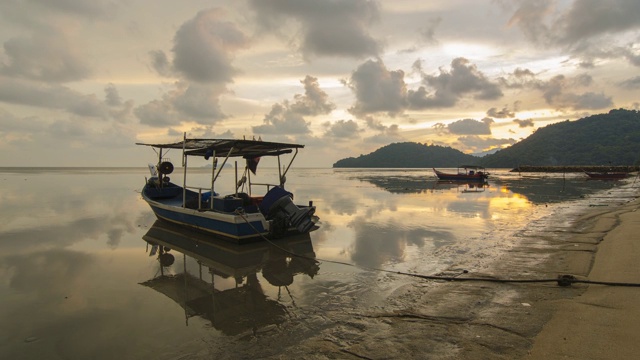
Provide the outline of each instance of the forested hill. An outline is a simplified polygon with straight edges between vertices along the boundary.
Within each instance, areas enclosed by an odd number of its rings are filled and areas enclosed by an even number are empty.
[[[552,166],[563,165],[636,165],[640,159],[640,114],[637,110],[612,110],[607,114],[594,115],[575,121],[566,121],[541,128],[525,139],[507,148],[485,157],[481,161],[483,166],[507,168],[522,165]]]
[[[441,167],[455,167],[461,164],[477,164],[481,158],[465,154],[449,147],[422,144],[410,142],[403,143],[394,143],[383,147],[367,155],[361,155],[357,158],[352,157],[340,160],[333,165],[334,168],[418,168]]]
[[[463,164],[499,168],[513,168],[521,165],[544,166],[577,165],[637,165],[640,161],[640,111],[617,109],[605,114],[594,115],[575,121],[565,121],[540,128],[527,138],[505,149],[481,158],[465,154],[453,148],[408,142],[390,144],[366,155],[361,155],[357,158],[351,157],[337,161],[332,167],[418,168],[441,167],[456,167]]]

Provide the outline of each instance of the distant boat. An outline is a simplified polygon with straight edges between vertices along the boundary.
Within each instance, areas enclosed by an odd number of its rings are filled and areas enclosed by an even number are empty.
[[[308,205],[297,205],[293,203],[293,194],[285,189],[286,174],[302,145],[249,140],[217,139],[188,139],[185,134],[184,140],[176,143],[162,144],[136,144],[152,147],[158,155],[158,164],[149,164],[151,178],[147,180],[142,190],[142,197],[150,206],[158,219],[200,230],[224,237],[238,243],[242,243],[272,239],[295,234],[307,233],[318,228],[315,224],[318,219],[314,214],[316,209],[310,201]],[[216,180],[230,157],[243,158],[246,163],[243,174],[238,180],[238,169],[236,169],[236,185],[234,190],[223,196],[214,191]],[[293,153],[287,166],[278,167],[279,176],[275,183],[253,183],[251,172],[255,176],[256,168],[261,157],[276,156],[280,165],[281,155]],[[212,158],[211,180],[206,188],[187,185],[187,159],[196,157]],[[183,169],[183,186],[172,183],[167,175],[173,172],[173,164],[163,157],[163,150],[182,149]],[[222,164],[217,164],[217,159],[223,159]],[[253,187],[263,189],[260,193]]]
[[[585,174],[591,179],[605,179],[603,180],[621,179],[625,178],[629,175],[628,174],[627,172],[610,172],[606,171],[602,172],[590,172],[584,171]]]
[[[435,173],[439,180],[460,181],[487,181],[489,174],[484,167],[472,165],[462,165],[458,167],[458,168],[456,173],[448,173],[437,170],[433,168],[434,173]]]

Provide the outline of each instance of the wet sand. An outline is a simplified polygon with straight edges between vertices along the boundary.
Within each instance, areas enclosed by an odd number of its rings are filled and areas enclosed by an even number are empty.
[[[437,282],[413,283],[397,289],[387,300],[393,305],[363,312],[353,309],[353,317],[340,319],[319,334],[302,341],[289,354],[308,359],[329,358],[361,359],[634,359],[640,351],[638,336],[640,325],[640,288],[576,283],[569,286],[560,286],[554,281],[538,283],[460,282]],[[635,240],[640,230],[640,200],[635,200],[623,204],[592,208],[575,221],[523,237],[518,247],[511,250],[490,269],[476,269],[460,276],[467,277],[556,279],[558,275],[570,274],[581,280],[640,283],[640,273],[637,264],[640,259],[640,245]]]
[[[535,359],[625,359],[636,358],[640,352],[640,287],[626,287],[595,285],[590,285],[582,295],[569,299],[551,300],[548,305],[553,309],[553,315],[536,337],[528,358]],[[597,252],[588,276],[590,281],[599,281],[629,283],[640,283],[640,236],[640,210],[640,202],[636,200],[620,207],[611,213],[590,214],[596,215],[590,233],[605,232],[603,238],[597,248]],[[589,265],[585,258],[576,257],[569,259],[574,267],[579,268]]]
[[[320,317],[311,316],[307,321],[325,328],[296,342],[295,346],[282,345],[288,357],[307,359],[598,359],[627,359],[640,352],[640,342],[636,340],[640,324],[640,287],[617,287],[578,283],[563,287],[555,281],[532,283],[413,281],[394,290],[386,299],[386,305],[367,309],[346,307],[327,312]],[[569,274],[583,280],[640,283],[637,262],[640,258],[640,246],[633,240],[640,231],[640,200],[591,208],[576,220],[559,224],[557,218],[522,236],[518,244],[488,268],[472,268],[460,277],[484,277],[498,279],[556,279],[558,275]],[[453,264],[452,269],[465,269],[464,264]],[[281,353],[267,358],[283,358]]]

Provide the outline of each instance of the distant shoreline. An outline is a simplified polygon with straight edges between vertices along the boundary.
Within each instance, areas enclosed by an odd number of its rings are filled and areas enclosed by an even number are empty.
[[[627,173],[638,171],[640,168],[639,166],[618,166],[598,165],[578,166],[580,165],[562,166],[534,166],[524,165],[512,169],[511,172],[549,172],[556,173],[571,172],[580,173],[585,171],[592,172],[603,172],[607,171],[620,172],[629,172]]]

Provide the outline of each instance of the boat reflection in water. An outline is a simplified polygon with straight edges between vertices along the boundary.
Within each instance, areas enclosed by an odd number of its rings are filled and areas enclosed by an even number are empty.
[[[489,186],[489,182],[473,181],[467,181],[445,180],[438,180],[434,185],[434,189],[457,189],[459,192],[466,193],[484,192]]]
[[[319,270],[309,233],[275,241],[241,245],[230,243],[196,231],[187,231],[183,228],[157,220],[143,238],[150,246],[150,256],[157,256],[160,266],[159,275],[140,284],[162,293],[183,307],[188,324],[189,317],[199,316],[210,321],[213,327],[228,335],[236,335],[250,330],[255,334],[260,328],[285,322],[288,314],[286,306],[279,301],[269,298],[263,290],[258,274],[271,285],[278,288],[279,299],[283,288],[291,296],[288,286],[292,284],[296,275],[303,274],[313,278]],[[216,277],[235,280],[235,286],[225,290],[216,289]],[[197,274],[191,274],[187,269],[188,256],[197,262]],[[184,261],[183,266],[174,266],[176,252],[181,253]]]

